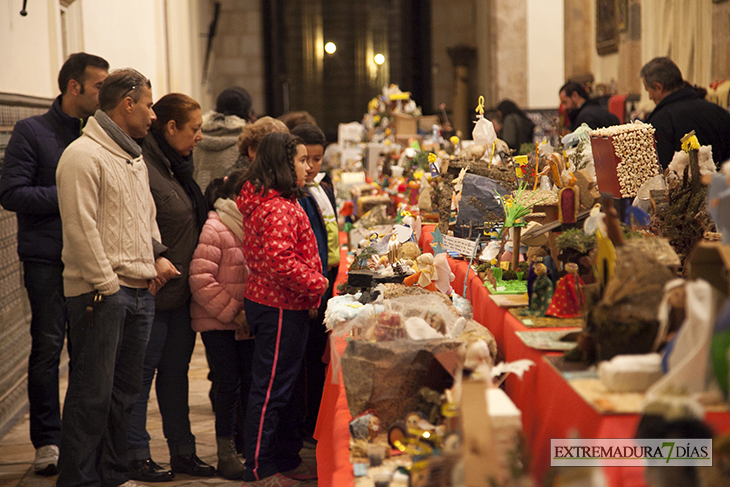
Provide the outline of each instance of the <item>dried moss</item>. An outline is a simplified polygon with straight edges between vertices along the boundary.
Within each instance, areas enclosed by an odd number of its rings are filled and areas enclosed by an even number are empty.
[[[594,234],[587,235],[582,229],[577,229],[573,228],[563,232],[556,240],[556,244],[559,250],[563,251],[567,249],[573,249],[584,255],[596,247],[596,238]]]

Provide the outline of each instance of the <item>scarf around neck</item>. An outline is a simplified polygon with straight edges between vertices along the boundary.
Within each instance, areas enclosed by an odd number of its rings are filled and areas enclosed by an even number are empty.
[[[214,206],[218,215],[223,223],[242,241],[243,237],[242,223],[243,217],[237,206],[236,202],[231,199],[226,199],[220,198],[215,201]]]
[[[172,148],[163,135],[153,131],[151,133],[162,153],[170,164],[170,168],[174,176],[183,188],[191,200],[196,214],[196,221],[198,225],[198,230],[201,230],[207,218],[207,205],[203,194],[197,182],[193,179],[194,167],[192,153],[184,157]]]
[[[118,144],[120,148],[134,158],[139,158],[142,154],[142,148],[110,118],[107,113],[101,110],[97,110],[94,115],[94,117],[102,128],[113,141]]]

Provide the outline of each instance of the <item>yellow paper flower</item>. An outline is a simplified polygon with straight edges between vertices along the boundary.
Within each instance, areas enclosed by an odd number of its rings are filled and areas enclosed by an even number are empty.
[[[437,158],[436,154],[432,153],[429,153],[428,155],[428,159],[429,163],[436,163],[437,159]]]
[[[373,118],[373,119],[376,124],[380,122],[381,118],[381,116],[379,115],[375,115]]]
[[[497,259],[495,258],[493,258],[490,262],[490,263],[492,266],[496,266],[498,263]]]
[[[459,137],[455,136],[453,136],[449,139],[452,144],[453,145],[457,145],[459,142]]]
[[[424,173],[424,171],[420,169],[417,169],[413,174],[415,180],[420,180]]]
[[[696,136],[692,130],[690,133],[685,135],[681,140],[681,148],[684,152],[688,152],[691,150],[699,150],[700,146],[699,142]]]

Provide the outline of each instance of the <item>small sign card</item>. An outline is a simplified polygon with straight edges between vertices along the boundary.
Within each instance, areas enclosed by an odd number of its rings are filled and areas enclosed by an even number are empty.
[[[441,238],[443,238],[443,244],[446,249],[452,251],[457,252],[463,255],[469,256],[473,255],[475,246],[475,242],[467,239],[458,238],[445,235]]]

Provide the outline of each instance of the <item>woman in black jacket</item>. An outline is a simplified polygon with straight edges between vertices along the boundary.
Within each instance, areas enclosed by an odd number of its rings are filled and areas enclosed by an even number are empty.
[[[201,130],[202,118],[200,105],[187,95],[173,93],[164,96],[152,107],[156,115],[148,134],[140,143],[148,170],[151,190],[157,210],[157,222],[163,243],[168,249],[163,255],[176,266],[180,273],[179,278],[171,280],[156,290],[154,321],[145,355],[142,391],[133,409],[128,432],[130,474],[133,479],[148,482],[168,481],[174,477],[174,472],[207,477],[215,474],[215,469],[201,461],[196,455],[195,440],[190,427],[188,401],[188,367],[195,343],[195,332],[191,329],[190,306],[191,294],[188,283],[188,268],[198,241],[199,234],[207,217],[207,205],[199,187],[193,178],[192,148],[203,138]],[[163,469],[152,460],[149,445],[150,437],[146,430],[147,402],[155,373],[157,398],[170,454],[171,471]]]
[[[534,130],[535,125],[519,107],[512,100],[506,99],[498,104],[497,108],[498,114],[502,122],[501,139],[505,141],[510,148],[515,151],[515,155],[519,152],[520,146],[525,143],[533,143]]]

